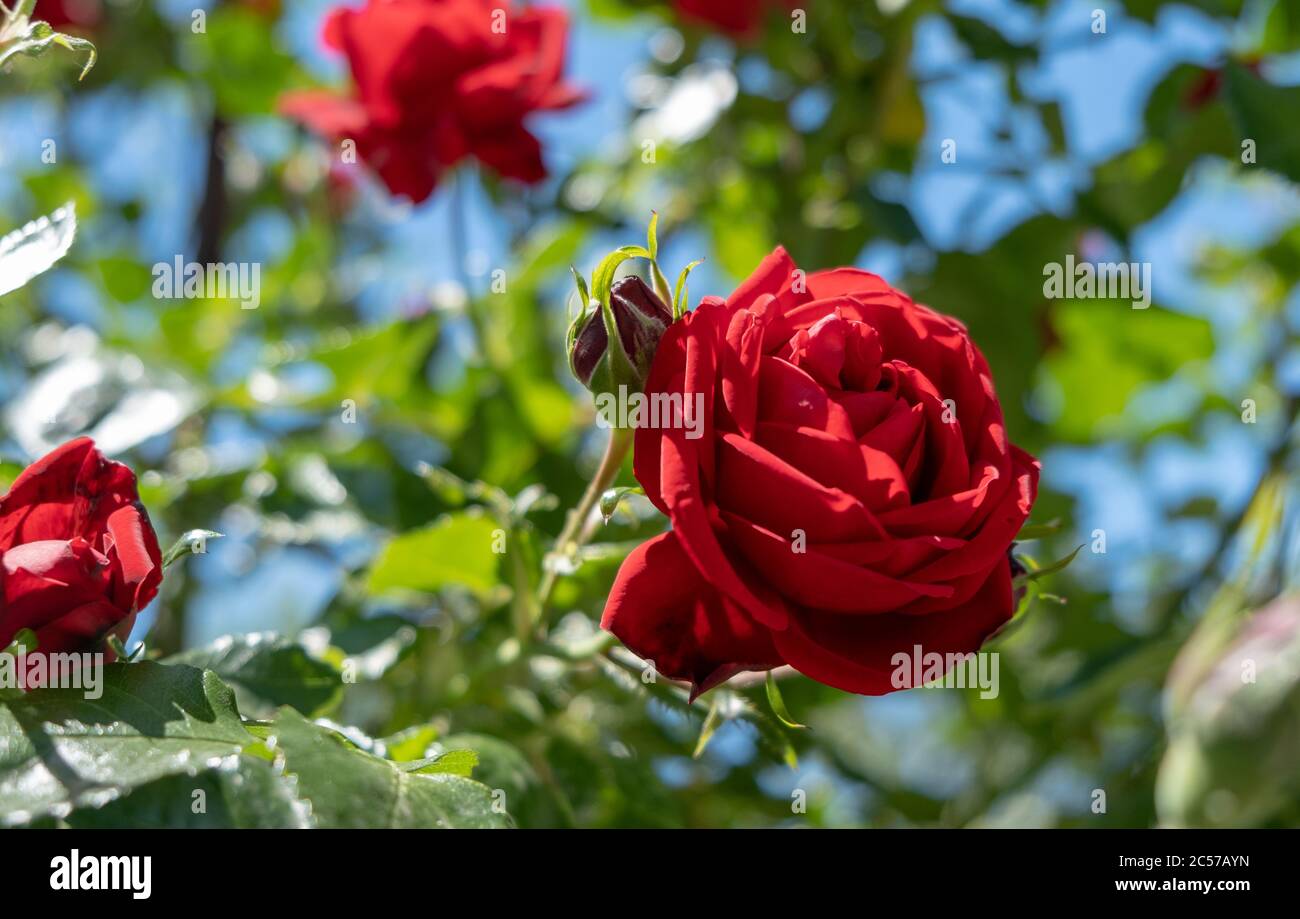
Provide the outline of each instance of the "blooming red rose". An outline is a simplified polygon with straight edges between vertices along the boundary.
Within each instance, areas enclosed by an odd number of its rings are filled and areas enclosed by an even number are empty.
[[[794,7],[792,0],[717,0],[675,0],[675,6],[684,19],[707,25],[739,38],[751,37],[756,33],[769,9],[776,7]]]
[[[40,652],[100,652],[103,639],[112,634],[125,639],[139,610],[155,596],[162,578],[161,553],[147,514],[138,497],[134,475],[127,466],[106,459],[89,438],[79,438],[62,445],[27,468],[0,500],[0,648],[9,644],[20,629],[34,631]]]
[[[471,156],[503,177],[533,184],[546,176],[540,144],[523,123],[532,112],[568,107],[584,95],[562,79],[568,20],[563,10],[541,7],[513,11],[504,0],[369,0],[363,8],[336,8],[326,22],[325,43],[347,56],[356,89],[349,97],[322,91],[293,92],[282,99],[281,110],[335,141],[354,140],[358,156],[379,174],[391,192],[422,201],[430,195],[444,171]]]
[[[787,664],[815,680],[852,692],[878,695],[896,689],[894,654],[970,653],[1013,614],[1013,585],[1008,550],[1035,501],[1038,461],[1009,442],[988,365],[960,323],[919,305],[871,273],[844,268],[804,275],[779,248],[726,301],[712,296],[667,329],[659,345],[646,385],[647,398],[680,396],[686,406],[702,395],[703,425],[636,429],[634,470],[649,499],[672,520],[673,529],[633,550],[618,572],[601,624],[667,676],[691,682],[697,694],[743,670],[763,670]]]

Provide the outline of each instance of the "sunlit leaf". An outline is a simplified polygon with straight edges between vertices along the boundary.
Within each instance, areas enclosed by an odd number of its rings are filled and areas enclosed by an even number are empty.
[[[450,586],[459,586],[486,598],[499,584],[498,565],[500,557],[492,548],[504,538],[499,524],[488,516],[466,512],[447,516],[427,527],[400,534],[388,542],[381,551],[369,574],[368,585],[373,592],[401,589],[434,592]]]
[[[169,775],[197,773],[239,753],[252,739],[240,722],[233,691],[214,674],[190,667],[146,662],[131,664],[112,664],[103,668],[102,696],[91,699],[83,689],[39,689],[19,699],[0,699],[0,823],[19,823],[78,807],[102,805],[135,788]]]
[[[490,788],[463,776],[451,774],[423,774],[405,771],[402,767],[357,748],[332,729],[310,722],[289,708],[282,711],[270,729],[286,773],[296,777],[299,795],[310,804],[313,824],[320,827],[371,828],[486,828],[510,826],[509,816],[498,806]]]
[[[75,236],[77,223],[74,204],[70,203],[46,217],[42,217],[0,238],[0,296],[12,292],[51,267],[68,252]]]
[[[215,672],[222,680],[235,689],[241,710],[246,715],[269,714],[282,705],[288,705],[309,716],[327,707],[339,697],[343,685],[340,673],[333,666],[310,656],[303,647],[273,633],[250,633],[224,637],[205,647],[186,650],[165,660],[169,664],[183,664]]]

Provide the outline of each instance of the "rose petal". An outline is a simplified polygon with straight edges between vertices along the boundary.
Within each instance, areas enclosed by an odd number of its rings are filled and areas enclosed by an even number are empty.
[[[1012,617],[1013,607],[1009,565],[1003,565],[992,571],[977,593],[960,608],[923,616],[898,614],[858,617],[807,610],[794,610],[790,628],[774,635],[775,647],[788,664],[813,679],[845,691],[878,696],[894,691],[895,653],[911,657],[918,644],[923,654],[976,652],[988,636]]]
[[[135,612],[147,605],[155,596],[162,577],[161,551],[147,516],[140,505],[126,505],[115,512],[108,520],[108,532],[111,538],[111,559],[116,563],[113,567],[114,595],[116,602],[126,611]]]
[[[786,536],[796,530],[804,532],[807,538],[820,542],[844,541],[884,536],[884,530],[860,500],[844,490],[826,486],[757,444],[735,434],[722,434],[718,452],[719,470],[716,500],[720,507],[736,513]]]
[[[72,540],[40,540],[6,548],[0,556],[0,578],[3,582],[3,603],[0,609],[0,647],[5,646],[20,629],[27,628],[38,632],[70,611],[88,603],[107,600],[112,578],[110,561],[84,540],[76,538]],[[127,614],[128,610],[118,610],[116,622]]]
[[[652,661],[657,671],[670,678],[692,682],[696,694],[744,669],[769,669],[781,664],[771,642],[771,633],[730,602],[701,577],[671,531],[654,538],[633,550],[620,568],[603,613],[601,625],[642,658]]]
[[[817,551],[814,545],[806,545],[798,552],[791,540],[725,510],[722,516],[733,543],[756,571],[761,571],[764,579],[795,604],[806,605],[849,616],[892,612],[924,598],[945,599],[952,596],[953,590],[947,585],[923,583],[915,579],[903,580],[890,577],[868,568],[851,565]]]

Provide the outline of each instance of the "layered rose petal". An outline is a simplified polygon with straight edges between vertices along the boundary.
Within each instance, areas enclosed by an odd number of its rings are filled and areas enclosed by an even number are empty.
[[[896,666],[893,655],[902,653],[910,660],[918,646],[924,654],[968,653],[977,650],[983,641],[1011,617],[1013,610],[1010,567],[1002,564],[990,572],[975,596],[958,606],[922,617],[896,613],[865,617],[852,617],[809,610],[795,616],[789,628],[773,637],[783,661],[813,679],[845,691],[869,695],[882,695],[900,688],[893,679]]]
[[[21,629],[32,629],[39,640],[39,653],[67,651],[100,651],[103,637],[126,631],[135,614],[156,595],[162,576],[162,559],[156,536],[139,501],[134,475],[126,466],[106,459],[88,438],[80,438],[59,447],[24,470],[0,501],[0,647],[6,646]]]
[[[502,177],[535,184],[546,176],[540,144],[524,123],[533,112],[563,108],[581,101],[585,94],[562,80],[568,24],[563,10],[547,8],[516,10],[489,0],[369,0],[364,7],[338,9],[325,21],[324,42],[347,57],[356,91],[351,97],[319,92],[294,92],[282,97],[280,111],[334,141],[353,140],[359,157],[379,175],[391,192],[419,202],[429,197],[444,172],[471,155]]]
[[[778,657],[815,679],[859,693],[890,692],[894,652],[971,652],[1013,613],[1008,549],[1037,496],[1038,462],[1009,442],[987,363],[960,323],[913,302],[870,273],[844,268],[804,276],[783,249],[776,249],[728,299],[708,298],[665,332],[647,381],[646,395],[702,399],[705,421],[696,440],[681,430],[641,428],[636,432],[634,469],[649,499],[672,520],[671,552],[658,539],[635,553],[606,608],[606,623],[638,654],[673,661],[682,677],[700,685],[703,670],[750,658],[755,636],[766,635]],[[706,663],[700,664],[697,623],[724,621],[729,627],[713,629]],[[633,596],[641,585],[656,583],[655,573],[678,586],[651,588],[653,615]],[[724,645],[731,634],[745,636],[733,651]]]
[[[601,625],[646,659],[653,662],[658,672],[670,678],[690,682],[699,693],[745,669],[765,670],[780,664],[768,630],[761,626],[702,578],[672,532],[653,538],[633,551],[620,568]]]
[[[134,475],[126,466],[106,459],[89,438],[82,437],[62,445],[24,470],[0,500],[0,547],[45,539],[69,539],[77,535],[90,540],[103,531],[107,520],[117,509],[138,500]]]
[[[156,594],[162,578],[162,561],[160,548],[146,515],[141,506],[134,504],[121,507],[111,515],[107,523],[106,549],[112,561],[114,601],[122,608],[133,611],[139,610],[148,604]]]

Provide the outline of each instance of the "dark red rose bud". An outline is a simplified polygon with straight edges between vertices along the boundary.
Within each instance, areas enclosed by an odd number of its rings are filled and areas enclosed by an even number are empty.
[[[619,386],[626,386],[631,393],[643,391],[647,374],[662,335],[674,319],[668,307],[638,276],[628,276],[614,283],[609,296],[609,316],[599,304],[584,317],[579,317],[577,332],[570,349],[570,365],[574,376],[595,394],[617,393]],[[610,335],[606,325],[611,319],[617,333],[615,347],[609,348]]]
[[[137,493],[134,474],[125,465],[109,460],[84,436],[62,445],[27,468],[0,499],[0,648],[6,647],[23,628],[35,633],[38,654],[103,651],[103,640],[111,635],[125,639],[139,610],[153,600],[162,579],[162,561],[157,539]]]

